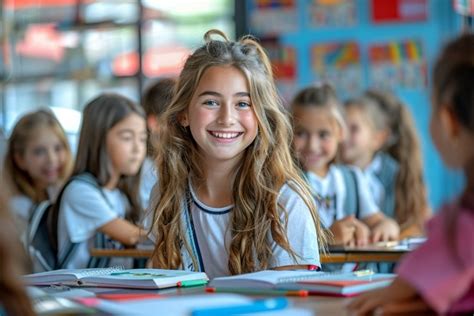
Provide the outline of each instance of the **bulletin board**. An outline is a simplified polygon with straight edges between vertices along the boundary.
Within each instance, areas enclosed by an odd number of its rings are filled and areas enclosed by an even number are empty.
[[[316,81],[325,81],[331,83],[340,97],[345,98],[355,95],[361,91],[363,87],[362,83],[363,73],[360,57],[360,49],[357,42],[341,42],[325,43],[313,45],[311,53],[312,67]]]
[[[372,87],[384,90],[393,90],[399,88],[403,88],[424,90],[427,86],[427,65],[422,43],[421,39],[414,39],[412,40],[396,41],[381,43],[373,43],[369,48],[369,57],[370,67],[369,65],[370,84]]]
[[[413,115],[422,141],[422,152],[424,159],[430,203],[435,208],[456,195],[462,186],[462,179],[445,168],[432,143],[429,133],[429,119],[431,110],[429,74],[441,45],[451,36],[459,33],[459,25],[455,9],[465,13],[472,12],[472,0],[435,1],[423,0],[253,0],[247,0],[249,32],[257,36],[267,48],[275,70],[276,82],[279,92],[287,102],[302,88],[320,81],[328,81],[332,83],[342,101],[356,97],[366,89],[375,87],[392,91],[402,99]],[[450,183],[446,187],[439,183]]]

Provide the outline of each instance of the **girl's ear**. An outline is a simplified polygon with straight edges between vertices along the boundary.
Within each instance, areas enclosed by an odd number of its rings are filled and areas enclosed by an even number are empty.
[[[461,132],[461,125],[457,117],[450,106],[440,106],[438,110],[440,118],[440,122],[444,130],[449,138],[454,139],[458,137]]]
[[[179,115],[179,123],[180,123],[182,127],[187,127],[189,126],[189,122],[187,112],[184,112]]]
[[[23,158],[19,153],[15,153],[13,156],[14,161],[19,168],[23,170],[25,170],[25,162]]]
[[[377,131],[376,130],[373,134],[374,139],[373,140],[376,148],[380,149],[381,148],[386,144],[389,139],[390,135],[390,132],[388,128],[385,128],[385,129]]]
[[[148,117],[147,115],[146,121],[148,128],[150,131],[155,132],[157,131],[159,126],[159,122],[157,116],[153,115],[149,115]]]

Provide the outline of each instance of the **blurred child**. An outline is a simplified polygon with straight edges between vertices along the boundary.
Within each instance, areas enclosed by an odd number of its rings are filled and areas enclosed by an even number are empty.
[[[349,127],[349,136],[343,151],[344,160],[348,163],[355,165],[364,171],[372,193],[378,206],[386,216],[396,219],[401,229],[401,238],[423,235],[423,224],[431,213],[428,206],[426,190],[423,178],[423,171],[420,145],[412,118],[407,108],[393,94],[373,90],[367,92],[359,99],[346,103],[346,117]]]
[[[42,109],[25,115],[16,123],[10,136],[4,164],[5,179],[12,193],[10,201],[10,208],[15,215],[19,232],[23,238],[30,218],[35,207],[41,202],[47,200],[54,201],[65,180],[70,174],[73,162],[70,148],[64,130],[52,112],[46,109]]]
[[[443,50],[434,68],[433,77],[432,111],[430,129],[434,143],[444,161],[448,166],[464,170],[467,182],[465,190],[459,199],[453,203],[444,207],[428,224],[428,238],[426,242],[403,259],[397,269],[398,276],[389,287],[362,295],[348,306],[354,314],[364,314],[376,311],[384,314],[406,312],[418,313],[424,310],[431,309],[440,314],[472,313],[474,309],[474,139],[474,35],[466,34],[450,42]]]
[[[127,246],[135,245],[145,233],[138,225],[142,211],[139,201],[139,173],[146,151],[146,129],[145,116],[140,107],[125,97],[114,94],[102,94],[88,103],[84,110],[76,161],[72,179],[65,187],[60,198],[55,206],[52,232],[56,234],[59,260],[64,268],[81,268],[95,266],[90,256],[89,248],[97,245],[97,236],[107,235],[101,247],[116,247],[115,241]]]
[[[339,147],[343,140],[345,125],[339,102],[332,87],[327,84],[305,88],[296,95],[292,103],[292,110],[294,125],[294,149],[305,173],[306,178],[315,196],[319,212],[323,225],[332,232],[335,244],[363,246],[370,241],[374,242],[398,239],[399,227],[394,221],[386,217],[380,212],[367,188],[364,178],[359,170],[355,168],[349,168],[335,164]]]
[[[140,196],[143,208],[148,208],[149,199],[153,186],[157,181],[157,177],[154,160],[155,153],[155,148],[159,139],[159,120],[161,116],[171,102],[174,94],[175,79],[169,78],[164,78],[157,81],[148,87],[143,96],[143,107],[145,111],[148,131],[149,131],[149,135],[147,145],[147,155],[144,161],[141,172]]]
[[[163,127],[158,154],[159,185],[154,187],[151,207],[153,222],[151,237],[156,244],[152,262],[155,267],[205,271],[210,278],[267,269],[286,269],[315,267],[320,265],[318,244],[324,247],[324,234],[320,229],[316,210],[307,187],[297,170],[290,153],[291,127],[275,88],[270,62],[262,47],[252,37],[245,37],[235,42],[229,41],[223,33],[217,30],[210,30],[204,36],[206,44],[195,51],[186,61],[177,84],[175,97],[163,116]],[[221,39],[211,39],[218,35]]]
[[[22,245],[17,237],[18,233],[15,228],[14,222],[9,210],[4,188],[0,193],[0,222],[2,226],[0,230],[0,315],[26,315],[24,316],[34,315],[32,308],[23,285],[19,275],[25,273],[26,264],[25,259],[21,254]]]

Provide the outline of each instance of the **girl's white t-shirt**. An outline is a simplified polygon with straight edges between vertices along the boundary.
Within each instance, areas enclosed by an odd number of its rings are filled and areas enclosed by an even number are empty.
[[[98,228],[117,218],[124,218],[129,204],[127,198],[119,189],[109,190],[105,188],[100,188],[107,199],[106,201],[104,197],[95,186],[80,180],[73,180],[66,188],[63,193],[60,206],[58,224],[58,228],[59,258],[63,258],[64,254],[71,243],[79,243],[77,250],[65,268],[73,269],[76,268],[86,268],[90,258],[90,253],[89,249],[94,246],[94,237]],[[131,264],[120,259],[117,263],[110,263],[110,265],[124,264],[128,266]]]
[[[331,165],[327,174],[325,177],[321,177],[312,172],[308,171],[306,174],[308,182],[313,192],[319,195],[324,203],[317,202],[318,210],[322,224],[325,228],[329,228],[335,220],[339,220],[348,215],[344,209],[345,201],[347,194],[347,190],[341,169],[336,165]],[[373,198],[368,185],[364,176],[358,168],[350,167],[354,172],[358,186],[358,195],[360,214],[360,220],[377,213],[379,210]]]
[[[140,199],[143,209],[147,209],[149,206],[150,197],[152,190],[158,179],[157,173],[156,166],[154,162],[150,157],[146,157],[144,160],[141,171],[140,180]]]
[[[210,279],[217,277],[230,275],[228,268],[229,250],[231,234],[229,230],[231,214],[233,205],[220,208],[209,207],[199,200],[193,189],[191,187],[192,202],[190,203],[194,229],[201,259],[206,273]],[[320,260],[316,229],[309,209],[301,197],[289,185],[285,184],[280,191],[278,202],[288,213],[287,235],[291,248],[298,255],[296,261],[283,249],[272,240],[271,242],[273,254],[269,264],[269,268],[292,265],[315,265],[320,267]],[[155,241],[155,236],[150,236],[151,240]],[[281,214],[282,221],[285,214]]]

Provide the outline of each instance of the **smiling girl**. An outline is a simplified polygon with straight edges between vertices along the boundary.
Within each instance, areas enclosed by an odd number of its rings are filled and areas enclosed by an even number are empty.
[[[320,265],[318,244],[324,247],[324,235],[321,231],[315,207],[306,185],[300,176],[290,154],[291,126],[276,92],[269,60],[262,48],[254,39],[247,37],[235,42],[229,41],[221,31],[211,30],[203,36],[206,42],[187,59],[177,84],[175,97],[163,116],[163,127],[158,154],[159,183],[154,188],[150,211],[152,217],[151,238],[156,242],[152,262],[155,267],[205,271],[210,278],[267,269],[283,269],[306,268]],[[213,35],[222,37],[212,40]]]
[[[69,175],[72,168],[72,154],[64,130],[52,112],[46,109],[42,109],[23,116],[15,125],[9,138],[7,151],[4,163],[5,178],[13,195],[10,201],[10,208],[14,213],[19,231],[22,236],[27,228],[32,212],[36,205],[42,201],[49,200],[54,201],[60,188]]]

